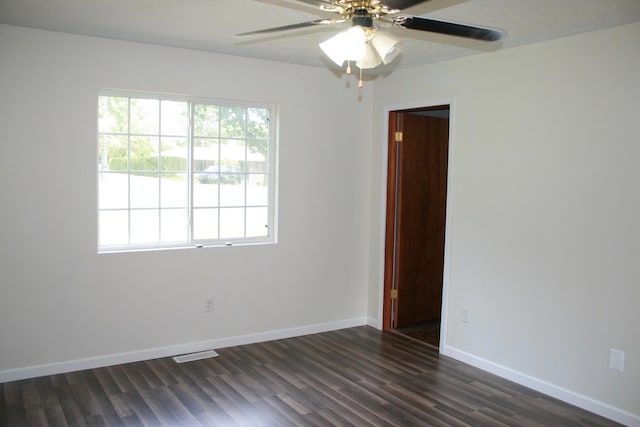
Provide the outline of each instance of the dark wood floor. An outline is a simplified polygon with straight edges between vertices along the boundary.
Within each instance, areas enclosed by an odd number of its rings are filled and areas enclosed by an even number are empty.
[[[394,329],[394,331],[426,343],[439,349],[440,333],[440,320],[436,321],[426,322],[413,325],[402,328]]]
[[[436,350],[422,343],[395,333],[381,332],[369,327],[359,327],[337,331],[218,350],[220,357],[181,364],[167,358],[0,384],[0,426],[99,426],[103,425],[146,426],[311,426],[345,425],[366,426],[382,425],[415,426],[423,425],[452,426],[504,425],[511,426],[609,426],[617,424],[438,354]]]

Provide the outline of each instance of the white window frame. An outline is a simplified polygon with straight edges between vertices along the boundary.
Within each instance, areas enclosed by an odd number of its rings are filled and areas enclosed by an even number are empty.
[[[220,247],[277,243],[277,151],[278,109],[276,104],[215,99],[209,98],[115,90],[100,90],[97,97],[98,103],[102,97],[116,97],[134,99],[149,99],[167,101],[187,102],[189,106],[188,165],[187,170],[188,228],[186,241],[171,242],[131,243],[131,212],[136,210],[131,205],[131,180],[132,172],[130,159],[126,171],[103,171],[100,164],[100,135],[114,135],[109,132],[101,132],[97,123],[96,166],[98,179],[96,184],[97,198],[97,233],[98,253],[106,253],[191,248]],[[266,172],[258,172],[268,176],[268,197],[267,206],[259,205],[268,209],[268,232],[266,236],[207,239],[197,239],[194,235],[194,209],[198,209],[194,204],[194,177],[200,171],[194,171],[193,163],[194,153],[194,139],[199,138],[194,134],[193,105],[211,104],[220,107],[236,107],[250,109],[264,109],[269,111],[269,145]],[[100,245],[100,213],[109,210],[127,211],[128,220],[128,244]],[[128,204],[126,208],[110,209],[100,209],[100,180],[110,173],[126,174],[127,178]],[[127,156],[132,156],[130,143],[132,135],[130,117],[128,132],[119,135],[128,137]],[[252,174],[247,169],[242,172],[245,181]],[[247,209],[253,206],[247,205],[246,196],[244,204],[236,207]],[[244,140],[245,148],[251,138],[245,135]],[[217,138],[219,142],[227,138],[218,134]],[[210,209],[226,209],[219,204]],[[159,129],[157,137],[160,139],[164,136]],[[244,232],[247,233],[245,214],[244,221]],[[99,123],[99,104],[96,117]],[[220,227],[220,218],[218,214],[217,226]],[[218,182],[218,199],[220,192],[220,186]],[[159,213],[164,209],[158,205]],[[162,173],[159,164],[157,172]],[[245,183],[245,197],[247,186]]]

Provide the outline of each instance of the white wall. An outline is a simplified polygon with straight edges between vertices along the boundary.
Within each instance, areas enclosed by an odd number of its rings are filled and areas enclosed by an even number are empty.
[[[353,83],[349,89],[328,70],[246,59],[200,52],[0,26],[0,266],[0,377],[5,379],[32,373],[31,367],[175,346],[188,350],[189,344],[275,331],[298,333],[303,327],[328,328],[344,324],[362,324],[366,321],[368,233],[372,84],[359,91]],[[97,95],[100,87],[277,103],[280,107],[279,172],[279,243],[273,245],[97,255],[96,206]],[[203,313],[205,298],[215,297],[214,313]]]
[[[583,404],[607,413],[608,409],[640,425],[640,342],[638,308],[640,300],[640,136],[640,23],[603,31],[441,63],[418,69],[398,71],[375,85],[374,118],[375,148],[372,159],[374,165],[383,165],[385,107],[452,97],[455,101],[455,131],[449,225],[450,253],[448,332],[446,339],[448,353]],[[381,201],[384,196],[382,167],[373,167],[372,236],[368,315],[377,317],[382,221]],[[610,347],[627,352],[623,374],[607,367]],[[461,323],[462,308],[470,308],[471,323]]]

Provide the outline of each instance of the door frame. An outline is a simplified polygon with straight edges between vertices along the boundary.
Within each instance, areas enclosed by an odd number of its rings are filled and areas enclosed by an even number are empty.
[[[456,107],[454,97],[433,99],[407,103],[388,105],[384,107],[382,151],[381,165],[382,175],[380,193],[382,195],[380,209],[381,214],[379,228],[380,248],[379,252],[378,315],[378,329],[383,329],[384,305],[385,257],[386,237],[388,158],[389,134],[389,114],[393,111],[413,110],[444,105],[449,105],[449,137],[447,183],[444,260],[442,301],[440,335],[439,352],[444,353],[447,335],[449,282],[450,272],[451,220],[453,194],[455,190],[452,180],[454,168],[455,129]]]

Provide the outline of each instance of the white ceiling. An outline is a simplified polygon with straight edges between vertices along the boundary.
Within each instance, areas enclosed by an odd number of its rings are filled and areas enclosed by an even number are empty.
[[[317,44],[346,27],[347,23],[331,26],[317,26],[270,35],[239,38],[234,36],[238,33],[335,16],[294,0],[0,0],[0,23],[58,31],[209,51],[321,67],[335,67],[322,53]],[[388,30],[403,40],[403,55],[391,65],[400,68],[411,67],[496,49],[507,48],[640,21],[640,0],[432,0],[401,11],[408,14],[506,30],[507,36],[502,42],[488,43],[398,28]]]

